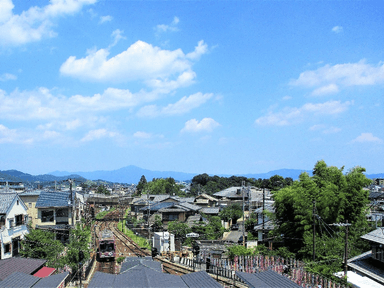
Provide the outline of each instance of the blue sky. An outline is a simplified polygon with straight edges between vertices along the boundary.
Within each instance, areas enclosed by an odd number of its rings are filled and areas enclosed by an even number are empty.
[[[138,1],[54,0],[48,1],[0,0],[0,170],[14,169],[33,174],[42,174],[56,170],[75,171],[111,170],[133,165],[152,170],[218,174],[260,173],[283,168],[312,169],[317,161],[323,159],[329,165],[350,168],[363,165],[369,174],[384,172],[383,88],[384,84],[384,29],[382,13],[384,6],[383,1]]]

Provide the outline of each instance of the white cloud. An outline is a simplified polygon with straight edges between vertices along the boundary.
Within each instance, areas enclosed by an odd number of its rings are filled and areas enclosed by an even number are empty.
[[[149,139],[153,136],[151,135],[153,134],[145,132],[141,131],[138,131],[134,133],[133,136],[133,137],[143,139]]]
[[[335,84],[328,84],[330,85],[323,86],[314,90],[312,93],[313,96],[318,96],[332,94],[339,92],[339,89],[337,85]]]
[[[175,103],[174,104],[170,104],[164,107],[159,107],[156,105],[151,105],[145,106],[140,109],[137,114],[140,117],[155,117],[165,115],[179,115],[187,113],[193,109],[198,107],[205,103],[212,98],[213,94],[203,94],[199,92],[189,96],[185,96]]]
[[[16,80],[17,78],[18,77],[14,75],[9,73],[5,73],[1,75],[0,76],[0,81],[3,82],[10,80]]]
[[[186,54],[180,49],[172,50],[164,50],[142,41],[137,41],[126,50],[115,56],[108,58],[110,53],[108,49],[102,49],[89,51],[86,57],[78,59],[74,56],[70,56],[61,66],[60,71],[62,75],[68,76],[85,80],[96,81],[128,82],[137,80],[142,81],[151,87],[159,87],[165,89],[174,89],[184,85],[190,85],[196,76],[192,69],[193,60],[206,53],[204,42],[200,41],[198,45],[192,53]]]
[[[309,70],[300,74],[299,78],[290,81],[290,85],[294,86],[315,88],[313,94],[317,95],[329,93],[334,93],[338,92],[340,87],[370,85],[375,85],[384,83],[384,63],[381,62],[376,65],[367,64],[365,60],[362,60],[356,63],[337,64],[332,66],[328,64],[315,70]]]
[[[284,96],[282,99],[282,100],[287,101],[292,99],[292,97],[290,96]]]
[[[138,131],[133,134],[134,139],[135,138],[139,139],[143,139],[160,138],[164,138],[164,135],[160,134],[156,134],[155,136],[155,134],[142,131]]]
[[[332,28],[332,32],[336,33],[337,34],[341,33],[342,31],[343,33],[343,27],[341,26],[336,26]]]
[[[169,25],[163,24],[157,25],[155,28],[156,32],[159,33],[171,31],[169,32],[175,32],[179,31],[178,27],[177,26],[179,22],[179,18],[178,17],[174,17],[173,21]]]
[[[117,134],[119,133],[109,131],[105,129],[95,129],[97,130],[92,130],[87,133],[81,140],[83,142],[87,142],[97,140],[104,138],[114,138],[120,135]]]
[[[102,93],[91,96],[75,95],[70,97],[66,97],[61,95],[53,95],[49,89],[41,87],[33,91],[19,91],[17,89],[8,95],[5,91],[0,90],[0,119],[19,120],[30,120],[34,119],[49,120],[59,119],[66,122],[73,121],[80,115],[88,117],[96,112],[107,112],[133,108],[139,105],[155,99],[159,96],[154,93],[139,92],[134,94],[127,90],[112,88],[108,88]],[[73,126],[80,125],[79,121],[67,124],[67,129],[73,129]]]
[[[113,17],[109,15],[105,15],[107,16],[101,16],[100,19],[99,23],[102,24],[106,22],[108,22],[112,21]]]
[[[0,125],[0,143],[8,143],[17,142],[15,141],[19,138],[17,133],[15,129],[10,129],[5,126],[1,124]]]
[[[349,101],[343,103],[339,101],[329,101],[322,103],[307,103],[300,107],[287,107],[283,108],[280,112],[270,112],[265,116],[263,116],[255,120],[255,125],[266,126],[270,125],[283,126],[290,125],[302,122],[309,117],[311,117],[314,115],[334,115],[339,114],[347,110],[349,106],[353,104],[353,102]]]
[[[39,41],[43,38],[48,38],[56,36],[56,32],[52,29],[54,24],[53,21],[56,18],[67,15],[72,15],[80,11],[84,5],[92,4],[96,2],[96,0],[51,0],[49,4],[43,7],[34,6],[18,15],[12,12],[14,6],[11,0],[0,0],[0,46],[16,46],[25,44],[31,42]]]
[[[333,134],[337,133],[341,131],[341,129],[337,127],[330,127],[328,128],[323,130],[323,134]]]
[[[354,142],[365,143],[369,142],[378,143],[382,143],[383,141],[383,140],[375,136],[371,133],[361,133],[358,137],[351,141]]]
[[[194,119],[188,120],[185,124],[184,128],[180,131],[183,132],[210,132],[217,127],[221,125],[213,119],[211,118],[204,118],[199,122],[198,120]]]

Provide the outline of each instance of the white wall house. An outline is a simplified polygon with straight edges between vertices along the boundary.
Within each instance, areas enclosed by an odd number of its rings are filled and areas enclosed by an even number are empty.
[[[1,243],[0,247],[1,251],[0,255],[1,259],[9,258],[18,255],[20,247],[20,242],[28,232],[27,226],[28,218],[27,207],[21,199],[16,193],[2,193],[0,196],[0,239]]]

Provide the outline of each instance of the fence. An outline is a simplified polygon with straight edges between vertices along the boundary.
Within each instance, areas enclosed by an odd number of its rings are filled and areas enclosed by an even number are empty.
[[[201,255],[201,260],[196,264],[191,259],[181,258],[179,263],[193,267],[192,265],[201,271],[204,265],[206,267],[206,271],[212,274],[230,279],[234,279],[236,281],[240,281],[240,279],[236,277],[234,272],[237,271],[252,273],[260,272],[268,270],[272,270],[280,274],[289,278],[294,282],[299,285],[306,288],[314,287],[333,288],[346,288],[346,286],[319,275],[308,272],[304,270],[305,263],[294,259],[286,259],[279,257],[259,255],[253,256],[235,256],[233,260],[212,258],[210,254],[202,251]]]

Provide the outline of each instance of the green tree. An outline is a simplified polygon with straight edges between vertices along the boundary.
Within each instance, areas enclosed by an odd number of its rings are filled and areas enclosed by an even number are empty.
[[[343,253],[344,231],[336,228],[331,230],[327,225],[347,221],[351,224],[349,236],[351,247],[358,243],[358,237],[367,232],[367,222],[365,216],[365,212],[368,201],[368,192],[362,189],[371,182],[363,173],[365,169],[358,166],[343,174],[344,168],[328,167],[324,161],[318,161],[313,170],[312,178],[306,173],[301,174],[298,181],[294,181],[292,185],[273,192],[275,203],[275,221],[276,227],[273,232],[276,235],[282,235],[291,251],[297,253],[304,259],[312,259],[312,242],[313,217],[316,216],[316,256],[318,260],[340,259]],[[321,269],[317,266],[317,272],[327,273],[330,275],[336,268],[329,265]],[[351,255],[360,253],[359,249],[354,249]],[[334,265],[339,267],[340,261]],[[312,214],[315,205],[315,215]]]
[[[110,191],[108,190],[107,189],[104,185],[105,184],[100,184],[102,185],[99,185],[97,189],[97,193],[100,194],[110,195]]]
[[[172,221],[168,223],[168,230],[173,234],[174,234],[177,239],[181,239],[180,240],[182,244],[185,240],[188,233],[192,232],[191,228],[185,223],[180,222],[176,220],[177,221]]]
[[[231,220],[234,222],[238,221],[236,220],[242,217],[243,213],[242,208],[240,205],[240,204],[235,203],[225,208],[219,213],[220,218],[225,221],[228,222]]]
[[[142,175],[139,182],[137,186],[136,187],[138,196],[139,195],[141,195],[145,188],[147,183],[147,181],[144,175]]]
[[[24,257],[32,258],[45,259],[48,261],[47,265],[56,268],[60,268],[64,266],[64,262],[60,260],[60,254],[64,251],[64,246],[59,240],[55,240],[55,233],[43,230],[29,228],[29,234],[26,234],[24,238],[21,242],[23,249],[20,250],[20,254]]]
[[[78,265],[80,261],[79,256],[79,251],[82,251],[84,255],[84,260],[82,260],[82,264],[90,258],[90,253],[89,244],[91,237],[91,232],[89,226],[86,226],[83,228],[78,224],[75,229],[71,229],[70,234],[69,243],[66,248],[66,253],[65,260],[66,264],[70,266],[74,271],[78,271]]]

